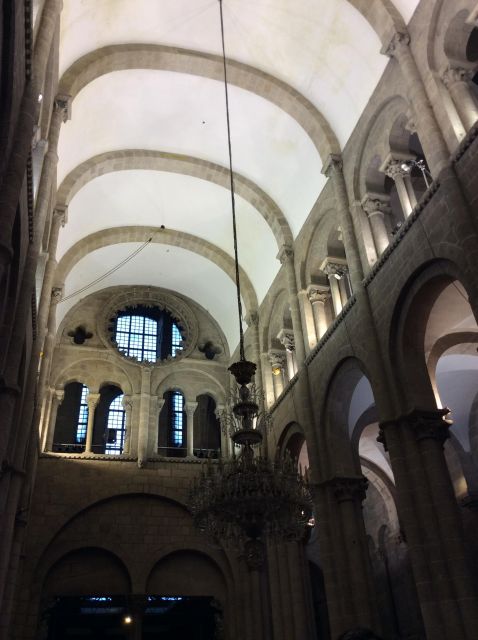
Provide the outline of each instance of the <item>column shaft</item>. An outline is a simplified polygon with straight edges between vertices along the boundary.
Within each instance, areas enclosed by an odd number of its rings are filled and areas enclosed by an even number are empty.
[[[194,457],[194,414],[198,404],[197,402],[189,402],[189,401],[185,403],[185,408],[187,419],[187,435],[186,439],[187,445],[187,457]]]
[[[284,266],[289,295],[289,301],[291,313],[298,367],[301,368],[305,359],[305,353],[303,333],[300,312],[297,287],[295,275],[293,251],[290,247],[283,246],[279,254],[279,259]]]
[[[151,390],[151,376],[152,368],[144,365],[141,368],[141,384],[140,405],[138,431],[138,466],[141,467],[146,463],[148,457],[149,441],[148,435],[149,429]]]
[[[95,411],[97,406],[100,399],[100,394],[90,392],[87,399],[88,405],[88,417],[86,439],[84,453],[94,453],[92,448],[93,444],[94,427]]]

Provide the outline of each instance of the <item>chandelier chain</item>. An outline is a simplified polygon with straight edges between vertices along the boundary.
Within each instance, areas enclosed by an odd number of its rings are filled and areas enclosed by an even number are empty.
[[[225,47],[224,26],[223,9],[222,0],[219,0],[220,12],[221,36],[223,59],[224,82],[226,109],[227,133],[230,181],[232,220],[234,249],[236,290],[237,294],[237,303],[239,319],[239,333],[240,339],[239,343],[240,351],[240,361],[245,360],[244,347],[244,339],[242,323],[242,309],[240,281],[237,235],[235,197],[234,177],[233,170],[230,119],[227,75],[226,52]]]

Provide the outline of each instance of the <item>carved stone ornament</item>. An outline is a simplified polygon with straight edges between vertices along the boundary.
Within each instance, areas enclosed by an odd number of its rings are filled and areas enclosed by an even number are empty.
[[[474,73],[472,69],[449,67],[443,72],[442,77],[443,82],[448,89],[455,84],[460,83],[469,83],[473,77]]]
[[[282,369],[286,366],[286,355],[284,351],[280,350],[270,350],[268,353],[268,358],[270,363],[273,368],[278,367]]]
[[[183,299],[171,293],[152,287],[137,287],[129,288],[113,294],[104,306],[102,313],[98,317],[98,335],[106,347],[110,348],[115,345],[111,332],[116,318],[119,312],[127,308],[138,306],[157,308],[169,312],[181,331],[183,342],[181,351],[174,357],[170,356],[163,360],[158,359],[153,365],[158,366],[165,365],[170,362],[182,359],[190,355],[196,346],[198,339],[199,327],[193,311]],[[139,363],[136,358],[126,356],[117,351],[118,357],[124,358],[134,363]],[[142,366],[154,363],[142,362]]]
[[[387,432],[391,429],[398,428],[401,426],[407,427],[412,429],[418,441],[426,439],[433,439],[443,443],[450,437],[449,428],[452,424],[450,420],[446,420],[445,416],[450,413],[448,408],[432,410],[415,410],[394,420],[387,421],[380,424],[377,441],[383,445],[386,451],[388,451],[387,440]]]
[[[362,201],[362,207],[366,213],[368,217],[370,217],[378,213],[383,214],[388,214],[391,210],[389,202],[389,199],[384,199],[370,195],[366,195]]]
[[[307,290],[307,293],[309,300],[312,305],[315,303],[321,303],[323,304],[329,300],[331,296],[330,287],[326,286],[317,285],[310,285]]]
[[[291,352],[295,351],[295,340],[293,331],[288,329],[282,329],[279,333],[277,337],[281,344],[284,346],[287,351]]]
[[[330,486],[337,501],[337,502],[354,501],[359,501],[361,502],[365,499],[368,482],[366,478],[362,476],[357,476],[353,477],[335,477],[322,484]]]

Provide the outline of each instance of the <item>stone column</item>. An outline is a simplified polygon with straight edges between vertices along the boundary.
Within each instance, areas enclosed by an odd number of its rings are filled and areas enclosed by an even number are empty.
[[[131,444],[132,404],[132,400],[131,396],[124,395],[123,398],[122,405],[125,412],[125,424],[124,422],[125,430],[123,448],[123,454],[127,456],[130,452]]]
[[[269,360],[271,365],[275,401],[280,395],[284,388],[284,369],[286,362],[286,356],[284,351],[280,350],[270,350],[268,353]]]
[[[466,132],[473,126],[478,119],[478,106],[470,89],[470,82],[474,74],[474,70],[461,68],[447,68],[441,77],[450,94],[459,116],[465,131]]]
[[[56,177],[56,169],[58,162],[58,144],[61,126],[62,123],[67,121],[70,115],[71,103],[71,96],[63,95],[57,95],[54,101],[53,108],[48,137],[48,150],[45,155],[37,195],[35,209],[35,221],[36,231],[39,236],[40,245],[43,238],[43,233],[48,216],[51,198],[53,184]],[[54,254],[49,252],[51,257],[55,258],[56,250],[56,245]],[[66,209],[66,205],[61,205],[61,209]]]
[[[3,281],[4,274],[12,258],[11,236],[18,205],[19,196],[24,180],[28,156],[31,150],[32,138],[38,114],[38,97],[43,87],[53,40],[56,32],[63,2],[59,0],[45,0],[35,42],[30,81],[25,84],[12,146],[12,151],[9,158],[0,191],[0,209],[2,213],[2,223],[0,227],[0,282]]]
[[[382,254],[389,244],[390,241],[384,219],[385,215],[390,213],[389,198],[376,195],[366,194],[362,200],[362,207],[366,213],[370,223],[374,242],[378,257]]]
[[[95,411],[100,399],[100,393],[92,393],[90,392],[87,397],[88,409],[88,419],[87,426],[86,439],[84,453],[89,454],[94,453],[92,449],[93,438],[94,424]]]
[[[54,347],[56,327],[56,313],[57,305],[61,299],[63,292],[62,287],[53,287],[50,292],[51,298],[50,302],[47,326],[47,332],[43,344],[43,350],[41,354],[40,371],[38,378],[37,390],[37,394],[39,398],[43,397],[50,370]]]
[[[339,282],[347,273],[347,265],[346,261],[340,258],[333,258],[327,257],[320,267],[323,272],[327,274],[329,282],[331,294],[335,315],[338,316],[341,312],[343,308],[343,301],[341,292]]]
[[[157,397],[151,396],[150,415],[148,423],[149,427],[148,445],[148,449],[150,453],[155,455],[158,454],[158,429],[159,415],[165,403],[165,399]]]
[[[325,308],[325,303],[331,298],[330,287],[322,285],[309,285],[307,291],[312,308],[314,320],[317,339],[318,343],[327,330],[327,320]]]
[[[350,272],[351,284],[353,292],[360,288],[363,277],[363,272],[352,215],[349,206],[349,202],[342,167],[342,160],[340,155],[331,154],[328,158],[323,167],[322,172],[332,181],[334,190],[339,225],[342,231],[346,259]]]
[[[38,307],[37,325],[39,334],[38,343],[41,349],[47,329],[47,323],[55,272],[57,264],[56,257],[60,228],[65,226],[67,219],[67,207],[56,207],[53,212],[48,247],[48,258],[45,267],[40,299]]]
[[[296,348],[297,364],[299,368],[303,365],[305,358],[305,353],[302,324],[301,321],[297,287],[294,266],[294,256],[293,249],[287,245],[283,245],[277,257],[284,266],[289,295],[289,300]]]
[[[362,502],[366,495],[367,480],[362,476],[334,477],[313,487],[314,500],[319,524],[324,517],[324,532],[319,529],[325,584],[329,606],[331,637],[335,638],[346,630],[355,627],[367,627],[379,632],[379,625],[365,530],[362,513]]]
[[[147,460],[149,451],[149,444],[148,440],[151,393],[151,380],[152,366],[141,364],[141,381],[140,404],[138,431],[138,468],[143,467]]]
[[[185,401],[185,409],[187,420],[187,434],[186,438],[187,444],[187,457],[191,458],[194,457],[194,414],[198,405],[198,402]]]
[[[443,451],[443,445],[448,435],[448,424],[443,418],[449,410],[435,409],[429,411],[415,410],[409,414],[381,424],[379,440],[384,443],[389,453],[396,484],[398,509],[410,552],[411,562],[427,636],[439,640],[473,640],[478,624],[478,598],[466,557],[462,522]]]
[[[298,292],[299,305],[301,313],[302,325],[305,332],[304,338],[306,350],[308,353],[317,344],[317,336],[312,307],[307,290],[302,290]]]
[[[52,451],[54,442],[54,437],[56,422],[57,415],[59,407],[63,401],[64,397],[64,390],[55,389],[52,390],[51,403],[47,431],[47,435],[45,447],[45,451]]]
[[[436,178],[441,170],[449,163],[449,152],[437,121],[431,104],[428,98],[422,79],[411,50],[409,46],[410,38],[407,32],[396,32],[392,37],[390,43],[381,50],[384,54],[396,59],[399,65],[406,83],[409,101],[413,110],[413,119],[416,124],[422,147],[433,177]]]
[[[287,366],[288,374],[288,379],[290,380],[294,377],[297,372],[297,368],[294,355],[295,351],[295,344],[294,335],[293,331],[286,329],[282,329],[279,333],[277,337],[279,341],[284,347],[286,351]]]
[[[394,180],[402,209],[405,219],[409,216],[417,203],[416,197],[411,182],[410,174],[411,170],[410,160],[408,158],[398,158],[389,156],[382,165],[381,169],[386,175]]]

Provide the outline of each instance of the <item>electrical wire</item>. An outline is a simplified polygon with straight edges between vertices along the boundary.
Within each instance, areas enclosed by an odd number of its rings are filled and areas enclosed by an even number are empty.
[[[138,248],[133,251],[133,253],[128,256],[119,263],[104,274],[88,284],[74,292],[64,297],[58,301],[58,304],[66,301],[82,293],[115,272],[127,263],[137,255],[152,241],[152,237],[151,237],[146,241]]]
[[[227,131],[230,183],[232,218],[234,248],[235,270],[235,274],[239,323],[239,330],[240,340],[239,344],[240,350],[240,360],[245,361],[244,344],[244,339],[242,323],[242,309],[239,268],[236,219],[235,198],[234,179],[232,159],[231,133],[230,122],[229,103],[226,58],[223,11],[222,0],[218,0],[220,9],[221,39],[222,43],[224,82],[226,109]]]

